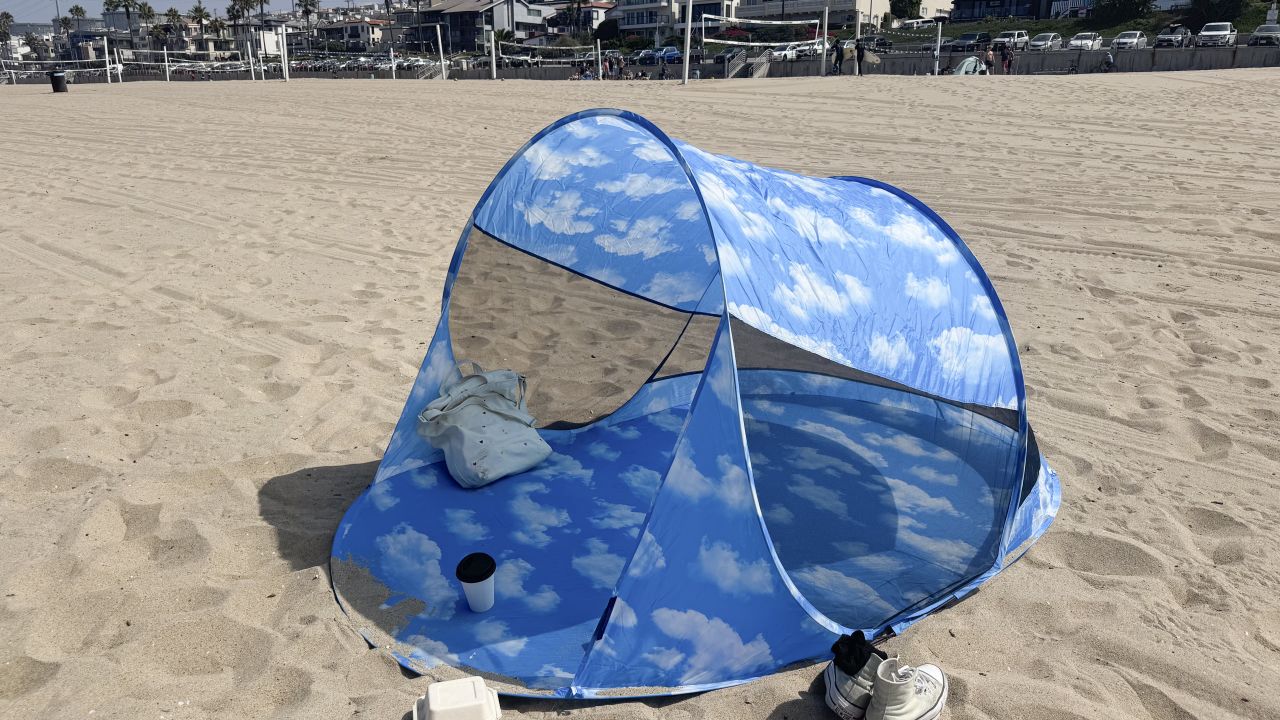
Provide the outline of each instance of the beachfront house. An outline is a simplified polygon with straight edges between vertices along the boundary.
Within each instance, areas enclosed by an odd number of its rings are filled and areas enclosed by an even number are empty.
[[[350,18],[321,25],[315,29],[320,40],[333,44],[338,42],[346,51],[363,52],[377,48],[383,44],[385,30],[390,25],[390,21],[364,18]]]
[[[594,31],[607,17],[612,17],[607,13],[615,7],[616,3],[599,1],[589,2],[578,1],[576,18],[573,14],[573,4],[565,0],[556,0],[552,2],[541,3],[537,7],[544,8],[544,15],[548,15],[547,20],[547,32],[554,35],[559,35]]]
[[[413,6],[395,11],[396,23],[405,25],[404,46],[411,51],[434,49],[436,42],[436,23],[440,24],[445,54],[489,49],[489,32],[510,31],[516,43],[547,32],[546,19],[555,14],[555,8],[530,3],[526,0],[445,0],[429,5],[425,1],[420,11]]]

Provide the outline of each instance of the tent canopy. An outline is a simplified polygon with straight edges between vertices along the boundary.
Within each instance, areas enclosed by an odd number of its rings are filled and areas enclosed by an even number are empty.
[[[400,663],[421,672],[442,664],[499,679],[506,692],[581,698],[690,692],[738,683],[828,654],[834,635],[861,628],[871,636],[901,629],[967,594],[1019,557],[1056,515],[1060,488],[1028,431],[1021,369],[1007,319],[988,279],[960,238],[928,208],[899,190],[864,178],[811,178],[714,155],[669,138],[642,117],[616,110],[593,110],[565,117],[534,137],[500,172],[478,204],[451,261],[436,332],[373,484],[350,508],[335,538],[332,565],[335,594],[369,639],[388,638]],[[462,359],[527,375],[530,409],[554,454],[536,469],[474,491],[450,480],[440,455],[416,433],[416,416]],[[459,559],[477,550],[498,558],[497,605],[487,614],[470,613],[451,571]]]

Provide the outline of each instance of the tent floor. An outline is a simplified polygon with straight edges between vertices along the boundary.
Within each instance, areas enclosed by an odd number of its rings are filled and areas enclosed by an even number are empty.
[[[331,565],[335,595],[372,644],[396,643],[400,663],[418,672],[444,662],[535,690],[565,687],[579,666],[625,564],[637,545],[639,532],[668,465],[687,406],[573,431],[542,431],[554,453],[536,469],[473,491],[457,486],[441,461],[392,476],[372,485],[350,508],[335,537]],[[475,551],[487,552],[498,560],[495,607],[483,614],[471,613],[452,575],[458,560]]]

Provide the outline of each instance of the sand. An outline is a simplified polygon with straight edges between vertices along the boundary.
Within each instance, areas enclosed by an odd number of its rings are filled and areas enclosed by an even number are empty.
[[[804,173],[871,175],[916,193],[963,234],[997,285],[1021,347],[1033,419],[1044,451],[1064,476],[1064,506],[1055,527],[1024,560],[977,595],[888,643],[909,661],[941,663],[953,680],[948,718],[1153,719],[1280,718],[1280,556],[1276,539],[1280,525],[1280,244],[1277,70],[1069,77],[809,79],[663,84],[306,81],[75,86],[64,96],[33,86],[0,88],[0,603],[0,718],[402,718],[427,680],[410,678],[353,632],[332,599],[326,569],[330,536],[343,510],[369,481],[434,326],[445,268],[468,213],[495,172],[533,132],[565,113],[598,104],[632,108],[696,146]],[[815,666],[691,698],[591,705],[507,702],[508,713],[528,717],[826,719]]]

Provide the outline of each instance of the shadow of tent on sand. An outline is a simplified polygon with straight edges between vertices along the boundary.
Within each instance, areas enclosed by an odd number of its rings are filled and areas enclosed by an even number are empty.
[[[318,566],[328,571],[334,533],[346,511],[357,496],[371,483],[378,466],[377,461],[350,465],[308,468],[271,478],[258,490],[259,515],[275,529],[279,555],[295,570]]]

